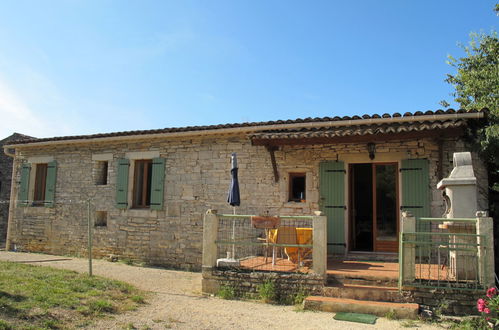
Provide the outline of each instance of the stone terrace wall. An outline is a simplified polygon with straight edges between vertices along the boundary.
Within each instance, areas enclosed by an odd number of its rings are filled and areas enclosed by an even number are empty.
[[[178,268],[199,270],[201,266],[203,214],[209,209],[216,209],[220,213],[232,213],[232,209],[226,202],[227,191],[230,183],[230,154],[237,151],[242,205],[236,209],[239,214],[256,214],[309,215],[319,208],[319,163],[324,160],[335,160],[354,155],[363,157],[369,162],[366,144],[355,144],[300,146],[285,146],[275,153],[280,179],[279,183],[275,183],[269,154],[263,146],[254,146],[243,136],[220,136],[200,138],[139,141],[126,143],[74,145],[51,147],[22,148],[16,162],[16,168],[29,157],[40,156],[53,156],[57,163],[56,203],[54,208],[32,207],[15,207],[11,232],[11,248],[14,243],[18,249],[63,254],[85,255],[87,234],[86,206],[83,202],[89,197],[92,201],[92,215],[97,211],[108,211],[107,226],[95,228],[94,254],[104,257],[110,254],[158,265]],[[125,152],[157,150],[166,161],[164,209],[160,211],[138,210],[120,210],[115,207],[116,173],[117,159],[125,157]],[[375,161],[393,154],[407,158],[430,158],[430,183],[433,188],[432,201],[432,216],[440,217],[444,210],[441,192],[435,189],[438,179],[438,146],[433,140],[422,140],[415,141],[378,143]],[[307,173],[307,199],[305,203],[288,202],[288,172],[302,171]],[[96,168],[91,155],[98,153],[113,153],[113,159],[109,164],[109,175],[107,185],[96,185],[93,180],[92,171]],[[464,144],[454,140],[446,140],[444,144],[443,163],[443,177],[451,171],[452,152],[464,150]],[[478,181],[486,187],[486,172],[474,158]],[[479,206],[486,205],[482,199]],[[19,183],[19,169],[16,173]],[[16,197],[18,187],[14,187]]]
[[[227,286],[233,289],[238,297],[257,296],[259,287],[265,282],[269,282],[273,283],[277,295],[276,299],[281,302],[292,303],[292,297],[298,294],[311,295],[322,295],[324,287],[324,278],[319,275],[315,274],[272,272],[244,272],[232,270],[214,269],[210,271],[203,271],[202,289],[203,293],[217,294],[222,286]]]
[[[484,298],[486,292],[471,292],[447,289],[443,290],[429,289],[418,288],[417,290],[412,291],[413,302],[420,304],[423,308],[427,307],[433,310],[440,309],[443,314],[452,315],[478,315],[477,307],[477,300],[480,298]]]

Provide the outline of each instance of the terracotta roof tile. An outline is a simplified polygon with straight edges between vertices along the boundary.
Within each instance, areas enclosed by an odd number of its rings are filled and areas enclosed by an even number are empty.
[[[424,131],[462,127],[466,125],[465,120],[448,120],[444,121],[432,121],[396,123],[392,123],[377,125],[366,125],[339,127],[330,127],[312,128],[296,129],[270,130],[249,134],[250,139],[285,139],[308,138],[337,137],[354,136],[380,134],[398,133],[420,131]]]
[[[362,116],[345,116],[341,117],[337,116],[331,117],[295,119],[296,120],[283,120],[260,122],[233,123],[225,124],[201,126],[176,127],[159,129],[126,131],[107,133],[101,133],[89,135],[64,136],[47,138],[33,139],[22,141],[14,141],[9,144],[23,144],[37,142],[66,141],[75,140],[104,138],[111,137],[132,136],[149,135],[182,132],[205,131],[231,128],[250,127],[255,127],[285,124],[314,123],[341,121],[349,121],[384,118],[388,119],[402,117],[400,113],[389,114],[385,113],[381,115],[377,114],[370,115],[366,114]],[[414,113],[408,112],[404,113],[404,117],[410,116],[435,115],[461,113],[470,112],[468,113],[487,112],[487,109],[479,110],[459,110],[447,109],[449,110],[425,111],[427,112],[418,111]],[[336,129],[334,131],[342,131]],[[388,130],[388,128],[383,129]]]

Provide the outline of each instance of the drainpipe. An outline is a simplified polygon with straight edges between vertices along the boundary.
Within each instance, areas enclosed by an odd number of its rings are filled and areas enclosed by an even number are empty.
[[[10,151],[13,149],[8,147],[9,146],[4,146],[3,149],[4,153],[8,156],[14,158],[15,158],[15,148],[14,150],[13,148],[14,152]]]

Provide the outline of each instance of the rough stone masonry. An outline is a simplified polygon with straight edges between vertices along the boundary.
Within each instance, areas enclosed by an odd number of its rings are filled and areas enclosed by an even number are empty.
[[[369,159],[366,144],[360,143],[296,146],[281,146],[275,153],[276,163],[281,180],[276,183],[269,154],[264,146],[254,146],[244,134],[220,134],[213,136],[160,138],[144,140],[138,136],[134,141],[120,142],[83,142],[79,144],[57,144],[37,147],[27,145],[17,150],[14,166],[15,182],[20,182],[20,166],[32,159],[50,157],[57,161],[57,175],[54,207],[26,206],[15,206],[11,216],[9,231],[11,248],[27,251],[37,251],[63,255],[87,255],[87,199],[91,200],[91,215],[94,222],[98,216],[100,225],[94,227],[94,255],[104,257],[111,255],[151,264],[184,269],[197,270],[201,269],[203,215],[207,209],[216,209],[221,213],[232,213],[232,208],[225,202],[230,181],[230,156],[234,151],[238,154],[241,206],[236,210],[240,214],[310,215],[319,208],[319,163],[324,160],[349,159]],[[165,160],[164,206],[162,210],[138,209],[117,209],[115,201],[117,173],[117,160],[136,152],[157,155]],[[445,210],[441,194],[436,188],[440,165],[444,175],[452,169],[452,154],[457,151],[465,151],[464,143],[454,138],[443,139],[441,153],[436,141],[428,137],[409,141],[387,141],[376,145],[376,158],[397,161],[404,158],[427,158],[429,162],[431,199],[431,216],[440,217]],[[306,173],[307,200],[299,203],[288,201],[288,174],[297,171]],[[479,208],[485,209],[487,180],[485,167],[474,154],[474,166],[480,187]],[[104,185],[102,180],[102,160],[107,161],[107,177]],[[19,186],[13,186],[12,195],[17,197]],[[443,163],[438,164],[440,157]]]

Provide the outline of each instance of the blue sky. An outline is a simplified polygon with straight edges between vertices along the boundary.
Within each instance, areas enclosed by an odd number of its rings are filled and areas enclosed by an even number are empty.
[[[448,53],[457,56],[462,54],[457,42],[467,42],[470,31],[497,29],[498,18],[492,10],[496,1],[431,0],[298,1],[281,0],[257,1],[106,1],[63,0],[37,1],[16,0],[0,2],[0,139],[15,132],[42,137],[169,127],[326,116],[401,112],[438,109],[440,99],[450,100],[451,87],[444,81],[446,73],[454,71],[445,63]]]

